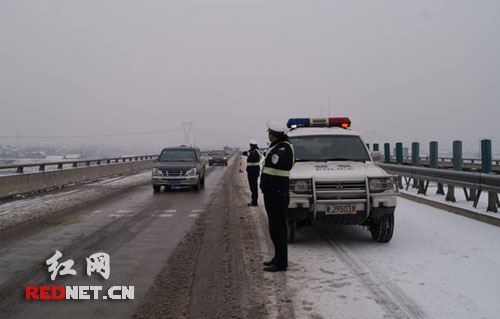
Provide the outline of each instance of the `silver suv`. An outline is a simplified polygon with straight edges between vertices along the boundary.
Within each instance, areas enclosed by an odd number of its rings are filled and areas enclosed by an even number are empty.
[[[172,147],[164,148],[158,158],[152,171],[152,178],[153,188],[155,192],[159,192],[164,185],[166,191],[173,187],[177,187],[188,186],[198,191],[204,184],[205,180],[205,172],[206,162],[204,158],[201,154],[200,149],[196,147],[189,147],[181,146],[179,147]]]

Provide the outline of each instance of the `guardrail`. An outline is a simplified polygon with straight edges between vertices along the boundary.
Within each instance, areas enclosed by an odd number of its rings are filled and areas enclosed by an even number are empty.
[[[47,166],[57,166],[57,169],[64,169],[64,166],[70,166],[74,168],[81,166],[90,166],[106,164],[110,164],[122,162],[127,162],[143,160],[152,160],[156,159],[159,155],[142,155],[140,156],[119,157],[107,158],[91,159],[71,160],[67,160],[51,162],[43,162],[22,164],[4,165],[0,165],[0,170],[15,169],[17,174],[24,173],[24,169],[28,167],[38,167],[38,171],[45,171]]]
[[[446,201],[456,202],[454,191],[455,187],[462,187],[467,200],[475,202],[473,205],[476,209],[482,191],[488,192],[488,204],[487,211],[497,212],[500,205],[498,194],[500,191],[500,175],[488,173],[478,173],[432,168],[381,163],[376,163],[381,167],[388,172],[399,176],[398,181],[400,188],[403,188],[402,181],[403,176],[406,182],[406,189],[408,189],[413,178],[413,187],[418,189],[419,194],[426,194],[429,182],[434,182],[438,183],[438,188],[437,193],[445,196],[443,184],[447,185]]]
[[[473,158],[463,158],[462,161],[465,164],[476,164],[480,165],[483,161],[481,159]],[[438,157],[438,161],[441,163],[453,163],[453,158],[451,157]],[[420,161],[429,162],[430,162],[430,156],[420,156]],[[403,156],[403,160],[408,162],[411,163],[412,156]],[[496,165],[500,165],[500,159],[491,159],[495,166]],[[396,161],[396,156],[391,156],[391,161]]]
[[[9,197],[21,194],[39,191],[75,183],[79,183],[100,178],[151,168],[158,155],[145,155],[141,156],[121,157],[110,158],[94,159],[76,160],[56,162],[46,162],[0,166],[0,170],[17,169],[14,173],[7,175],[0,176],[0,198]],[[30,172],[26,172],[24,168],[38,167],[38,171]],[[47,170],[47,166],[55,166],[56,168],[51,170]]]
[[[466,171],[481,171],[483,166],[481,159],[464,158],[462,161],[462,169]],[[445,169],[454,168],[453,158],[443,157],[439,157],[437,163],[439,168]],[[419,166],[424,167],[431,167],[431,161],[428,156],[424,156],[419,158]],[[493,159],[492,162],[492,171],[496,173],[500,173],[500,160]],[[402,164],[408,165],[412,164],[412,156],[404,156],[403,159]],[[397,165],[397,158],[391,155],[390,162]]]
[[[396,143],[393,152],[391,152],[391,143],[384,143],[383,155],[385,164],[395,163],[400,165],[405,164],[409,164],[413,166],[423,166],[433,168],[452,168],[456,170],[476,171],[480,171],[484,173],[488,173],[493,172],[500,173],[500,158],[493,158],[492,143],[490,139],[484,139],[480,141],[481,159],[471,158],[462,158],[462,141],[457,140],[453,142],[453,157],[439,157],[439,149],[437,140],[429,142],[429,156],[420,156],[420,142],[412,142],[411,145],[411,156],[404,156],[403,147],[403,143],[400,142]],[[373,143],[373,151],[380,152],[379,143]],[[371,145],[367,144],[368,148]],[[410,149],[406,148],[408,152]]]

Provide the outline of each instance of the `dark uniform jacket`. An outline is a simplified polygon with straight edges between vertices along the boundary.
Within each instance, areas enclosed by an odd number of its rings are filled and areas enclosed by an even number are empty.
[[[258,148],[252,148],[254,149],[250,149],[247,154],[248,154],[247,163],[260,163],[261,157],[260,152],[259,154]],[[260,170],[260,166],[258,165],[253,166],[249,165],[247,165],[247,172],[250,168],[250,170]]]
[[[289,180],[288,176],[278,176],[272,173],[266,172],[266,168],[289,172],[293,167],[295,161],[294,154],[292,147],[287,140],[286,136],[271,144],[266,156],[263,170],[262,170],[260,186],[263,193],[289,193]]]

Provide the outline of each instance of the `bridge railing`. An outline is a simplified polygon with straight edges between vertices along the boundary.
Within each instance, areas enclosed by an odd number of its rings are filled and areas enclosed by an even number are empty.
[[[465,164],[481,164],[482,160],[479,158],[462,158],[462,162]],[[450,157],[438,157],[438,161],[440,162],[447,163],[452,163],[454,158]],[[420,156],[420,161],[430,162],[430,156]],[[492,163],[495,165],[500,165],[500,159],[492,159]],[[412,158],[411,156],[404,156],[403,159],[405,161],[411,162]],[[396,157],[395,156],[391,156],[391,161],[396,161]]]
[[[85,182],[111,176],[149,169],[153,167],[154,161],[159,155],[141,155],[139,156],[133,156],[95,159],[76,160],[53,162],[44,162],[23,164],[5,165],[0,166],[0,173],[7,170],[8,173],[0,176],[0,198],[11,197],[16,195],[40,191],[64,186],[70,184]],[[38,169],[33,171],[28,171],[30,168]],[[14,172],[8,172],[9,168]]]
[[[403,189],[402,178],[405,178],[407,191],[413,179],[413,187],[418,189],[419,194],[426,194],[430,182],[438,183],[438,194],[446,195],[446,201],[456,202],[454,193],[455,187],[462,187],[467,200],[473,202],[473,206],[477,207],[478,202],[482,192],[488,192],[488,204],[487,211],[497,212],[500,205],[498,194],[500,191],[500,176],[492,173],[480,173],[451,170],[413,166],[381,163],[376,163],[381,167],[388,172],[399,176],[399,186]],[[447,184],[447,194],[444,193],[443,184]]]
[[[43,162],[29,163],[5,165],[0,165],[0,172],[15,169],[15,174],[20,174],[25,173],[25,168],[34,168],[38,167],[38,171],[42,172],[47,170],[47,167],[54,169],[65,169],[70,167],[73,168],[84,166],[92,166],[110,164],[124,162],[128,162],[144,160],[152,160],[156,159],[159,155],[141,155],[139,156],[113,157],[109,158],[85,159],[74,160],[70,159],[62,160],[63,161]]]
[[[453,157],[445,157],[439,156],[439,149],[437,140],[429,142],[429,155],[420,156],[420,142],[411,142],[411,149],[408,147],[403,147],[403,143],[399,142],[395,144],[393,151],[391,151],[391,143],[383,143],[383,153],[384,163],[388,164],[393,163],[401,165],[421,166],[433,168],[453,168],[454,170],[479,171],[486,173],[494,172],[500,174],[500,159],[497,154],[494,159],[492,148],[492,141],[488,139],[482,139],[480,142],[480,158],[463,158],[462,145],[462,141],[457,140],[452,143],[452,151]],[[374,152],[380,152],[380,148],[378,143],[374,143],[372,146]],[[405,155],[405,152],[409,152],[411,156]],[[370,144],[366,145],[370,148]]]

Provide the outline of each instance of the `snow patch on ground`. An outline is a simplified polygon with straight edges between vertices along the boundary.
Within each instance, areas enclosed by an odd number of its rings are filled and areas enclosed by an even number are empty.
[[[109,178],[105,178],[71,187],[70,189],[64,188],[46,193],[41,193],[37,195],[20,196],[19,198],[0,203],[0,231],[7,228],[23,222],[35,220],[50,214],[74,207],[116,194],[122,192],[128,188],[148,183],[151,179],[151,172],[149,170],[142,172],[123,176],[116,176]]]

